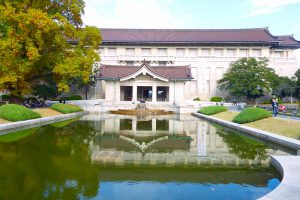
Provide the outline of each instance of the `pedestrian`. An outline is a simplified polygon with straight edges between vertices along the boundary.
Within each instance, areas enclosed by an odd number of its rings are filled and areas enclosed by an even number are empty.
[[[278,100],[275,98],[272,99],[272,104],[273,116],[276,117],[278,113]]]

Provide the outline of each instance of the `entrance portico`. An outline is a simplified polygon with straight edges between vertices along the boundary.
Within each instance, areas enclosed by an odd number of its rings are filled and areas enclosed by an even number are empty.
[[[105,88],[105,99],[111,101],[130,101],[134,102],[138,101],[155,102],[167,102],[171,103],[184,100],[183,86],[186,81],[190,81],[192,78],[190,75],[190,70],[189,66],[161,67],[155,66],[154,68],[144,64],[140,66],[119,66],[101,65],[99,80],[104,80],[103,88]]]

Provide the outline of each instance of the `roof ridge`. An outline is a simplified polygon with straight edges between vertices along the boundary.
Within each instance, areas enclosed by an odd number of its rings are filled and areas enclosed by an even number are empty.
[[[255,28],[221,28],[223,29],[215,28],[211,28],[207,29],[203,28],[172,28],[168,29],[162,28],[164,29],[156,28],[99,28],[101,32],[101,30],[112,30],[127,31],[131,30],[132,31],[233,31],[250,30],[268,30],[268,27],[259,27]]]

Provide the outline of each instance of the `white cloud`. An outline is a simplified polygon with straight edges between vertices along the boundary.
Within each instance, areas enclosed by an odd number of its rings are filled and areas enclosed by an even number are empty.
[[[86,0],[85,14],[83,17],[84,23],[87,25],[94,25],[98,27],[113,28],[170,28],[178,28],[189,23],[191,16],[188,14],[182,12],[180,14],[172,12],[171,6],[174,0],[161,1],[161,0],[95,0]]]
[[[283,7],[294,4],[299,4],[300,2],[300,0],[250,0],[249,11],[247,17],[257,16],[258,15],[268,14],[276,12],[282,9]]]

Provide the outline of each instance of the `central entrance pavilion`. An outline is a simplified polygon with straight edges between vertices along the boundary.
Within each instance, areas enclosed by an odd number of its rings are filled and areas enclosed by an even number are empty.
[[[168,67],[164,66],[148,66],[145,62],[140,66],[107,65],[101,65],[100,70],[99,81],[101,79],[102,91],[106,100],[115,102],[122,101],[129,101],[134,102],[138,101],[155,102],[179,102],[184,100],[184,94],[183,87],[186,81],[192,80],[190,66],[172,66]]]

